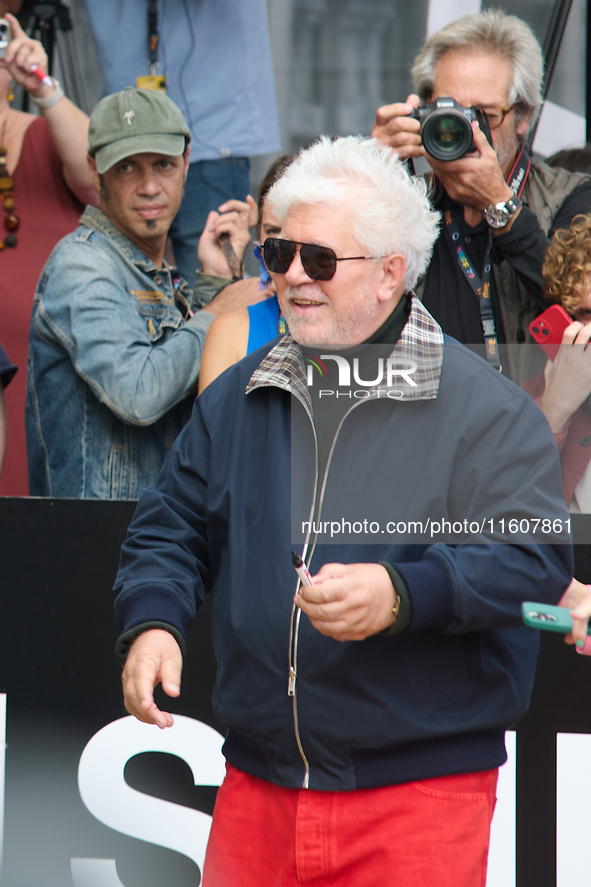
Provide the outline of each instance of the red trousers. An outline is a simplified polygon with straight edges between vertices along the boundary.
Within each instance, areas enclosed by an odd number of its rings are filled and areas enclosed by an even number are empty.
[[[337,792],[282,788],[227,765],[227,775],[218,793],[203,874],[203,887],[377,887],[485,887],[490,826],[495,802],[497,770],[442,777],[388,787]]]

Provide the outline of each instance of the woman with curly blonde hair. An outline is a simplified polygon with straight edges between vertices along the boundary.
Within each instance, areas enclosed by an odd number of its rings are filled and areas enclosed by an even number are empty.
[[[558,230],[554,236],[547,250],[543,270],[545,281],[544,291],[547,298],[562,305],[566,311],[577,318],[588,315],[591,320],[591,311],[585,307],[585,288],[591,289],[591,215],[576,215],[573,220],[570,229]]]
[[[564,495],[571,512],[591,513],[591,348],[586,347],[591,340],[591,215],[578,215],[573,219],[570,229],[557,231],[548,248],[543,268],[546,298],[562,305],[575,320],[564,331],[561,345],[553,361],[548,359],[544,372],[522,386],[535,399],[548,419],[560,452]],[[575,643],[582,652],[591,653],[591,642],[586,640],[587,621],[591,613],[591,587],[574,578],[559,604],[572,610],[574,623],[573,635],[567,636],[567,642]]]
[[[591,392],[591,348],[586,348],[591,339],[591,215],[576,215],[569,229],[557,231],[548,248],[543,268],[546,297],[562,305],[574,320],[566,329],[554,360],[548,360],[544,372],[522,386],[536,400],[548,419],[561,454],[564,494],[570,511],[591,513],[591,407],[589,403]]]

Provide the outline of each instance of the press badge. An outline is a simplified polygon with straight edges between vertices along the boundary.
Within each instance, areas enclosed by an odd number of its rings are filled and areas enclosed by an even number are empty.
[[[166,95],[166,79],[164,75],[149,74],[151,75],[138,76],[136,79],[136,87],[139,89],[145,89],[159,91]]]

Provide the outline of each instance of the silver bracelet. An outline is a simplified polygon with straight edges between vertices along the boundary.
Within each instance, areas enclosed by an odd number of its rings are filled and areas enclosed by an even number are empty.
[[[52,80],[55,88],[53,93],[51,93],[47,98],[39,98],[29,93],[28,96],[30,101],[41,110],[45,110],[57,104],[64,96],[64,92],[58,80],[52,77]]]

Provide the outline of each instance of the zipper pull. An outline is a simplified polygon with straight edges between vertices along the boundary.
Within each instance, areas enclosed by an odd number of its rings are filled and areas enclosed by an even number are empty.
[[[295,696],[296,676],[296,672],[294,668],[290,667],[289,671],[288,688],[288,696]]]

